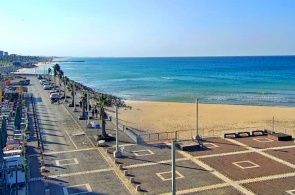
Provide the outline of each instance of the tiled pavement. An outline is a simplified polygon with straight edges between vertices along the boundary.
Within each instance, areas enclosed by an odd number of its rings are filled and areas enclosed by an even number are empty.
[[[276,194],[292,194],[295,189],[295,170],[294,166],[295,152],[295,146],[294,142],[277,142],[269,143],[264,135],[255,137],[243,138],[233,140],[220,138],[207,138],[205,144],[209,150],[192,151],[188,152],[178,151],[176,156],[177,186],[177,194],[268,194],[265,192],[276,192]],[[120,180],[125,186],[134,188],[139,185],[143,189],[137,193],[143,194],[171,194],[171,154],[170,143],[136,145],[132,143],[132,140],[121,131],[119,137],[119,144],[124,147],[123,152],[123,157],[117,160],[118,165],[115,165],[113,156],[111,153],[114,149],[114,142],[109,143],[107,148],[96,148],[93,144],[94,140],[93,136],[100,132],[84,128],[86,127],[85,121],[78,121],[79,112],[75,112],[64,104],[60,106],[69,117],[76,122],[70,121],[63,124],[63,128],[76,146],[72,151],[79,157],[71,156],[71,151],[68,149],[66,158],[72,159],[56,163],[58,159],[63,159],[63,151],[47,151],[47,155],[55,164],[64,165],[68,163],[74,164],[81,161],[94,162],[92,169],[86,165],[80,166],[78,171],[73,167],[63,173],[62,167],[58,174],[51,172],[49,176],[52,180],[60,180],[60,184],[63,188],[53,188],[55,193],[63,193],[67,194],[80,193],[77,189],[87,190],[88,186],[93,190],[102,194],[135,194],[136,192],[126,192],[119,193],[112,185],[117,185]],[[107,122],[108,133],[115,134],[113,123]],[[79,174],[88,176],[90,180],[87,186],[84,180],[79,181]],[[64,183],[63,178],[74,177],[77,178],[69,183]],[[117,170],[119,165],[123,167],[123,171]],[[130,178],[133,178],[135,182],[131,185]],[[87,137],[83,136],[83,132],[86,132]],[[266,184],[268,190],[263,190]],[[124,176],[124,169],[128,176]],[[94,123],[101,122],[95,119]],[[89,160],[87,156],[92,156]],[[108,153],[105,151],[108,147]],[[271,183],[274,185],[267,185]]]

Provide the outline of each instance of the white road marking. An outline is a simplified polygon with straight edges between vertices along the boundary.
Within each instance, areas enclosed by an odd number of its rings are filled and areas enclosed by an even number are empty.
[[[242,186],[235,181],[232,180],[219,172],[208,165],[195,158],[189,154],[183,151],[176,151],[186,157],[190,158],[194,163],[203,168],[209,171],[212,170],[211,173],[217,177],[218,178],[222,180],[226,183],[232,186],[239,191],[245,194],[250,195],[254,195],[254,193]]]
[[[76,149],[78,149],[78,148],[74,142],[66,129],[64,129],[69,138],[73,144]]]
[[[160,164],[170,163],[172,161],[170,160],[164,160],[162,161],[152,162],[139,164],[129,165],[123,167],[128,169],[130,168],[134,168],[148,166]],[[180,161],[191,160],[188,158],[180,158],[176,159],[176,162]]]
[[[73,158],[69,159],[65,159],[55,160],[56,165],[59,166],[63,166],[72,165],[79,164],[78,159],[76,158]],[[66,161],[71,161],[67,163],[65,163],[63,162]]]
[[[73,173],[64,174],[52,175],[47,176],[47,178],[53,178],[66,177],[80,175],[86,174],[97,173],[101,172],[112,171],[112,168],[105,168],[107,169],[102,169],[87,171],[85,171]]]
[[[182,190],[178,190],[177,193],[178,194],[189,194],[191,193],[203,191],[213,189],[225,187],[230,186],[229,184],[225,183],[220,183],[222,184],[217,184],[205,186],[194,188]],[[171,195],[171,192],[167,193],[164,193],[159,195]]]
[[[162,172],[156,173],[157,176],[164,181],[172,180],[172,179],[171,175],[172,171],[167,171],[169,172]],[[185,177],[177,171],[175,171],[176,174],[175,179],[180,179]],[[163,175],[164,174],[168,174],[171,176],[169,178],[165,178]]]
[[[89,184],[89,183],[85,184],[82,184],[76,185],[65,187],[63,187],[63,189],[64,195],[76,195],[85,194],[91,192],[92,192],[92,190]],[[73,188],[73,187],[77,188],[77,187],[81,189],[81,187],[83,187],[84,185],[87,191],[83,192],[71,193],[68,192],[68,188]]]
[[[255,178],[246,179],[238,181],[236,182],[240,184],[250,183],[264,181],[276,179],[278,179],[290,177],[295,177],[295,172],[291,173],[287,173],[285,174],[273,175],[267,176]]]
[[[83,149],[72,150],[64,151],[50,152],[42,153],[45,155],[57,154],[66,153],[77,152],[82,151],[93,150],[97,150],[97,148],[85,148]]]

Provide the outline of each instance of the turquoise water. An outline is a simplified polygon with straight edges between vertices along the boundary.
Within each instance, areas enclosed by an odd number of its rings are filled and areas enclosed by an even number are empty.
[[[246,105],[286,106],[291,107],[295,106],[295,56],[272,56],[270,57],[182,57],[160,58],[65,58],[61,60],[72,60],[70,61],[82,60],[86,62],[59,62],[61,68],[69,78],[93,88],[95,90],[116,95],[125,99],[138,100],[164,101],[183,102],[193,102],[197,96],[201,103],[235,104]],[[43,68],[36,71],[43,74]],[[29,73],[35,73],[32,69]]]

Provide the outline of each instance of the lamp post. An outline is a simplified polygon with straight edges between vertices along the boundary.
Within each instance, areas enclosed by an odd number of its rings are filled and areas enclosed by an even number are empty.
[[[273,115],[273,119],[272,124],[273,122],[272,127],[273,125],[272,129],[273,133],[275,132],[275,122],[274,117]]]
[[[87,99],[86,106],[86,111],[88,112],[87,117],[87,125],[89,122],[89,93],[87,90],[87,97],[86,101]]]
[[[175,163],[175,140],[173,140],[172,143],[171,151],[172,163],[172,195],[176,195],[176,178]]]
[[[75,84],[73,81],[73,101],[74,107],[73,111],[76,112],[77,112],[75,100]]]
[[[68,102],[66,93],[67,87],[66,87],[68,83],[67,80],[64,80],[64,84],[63,82],[64,86],[64,95],[65,99],[64,97],[64,102]]]
[[[196,140],[199,136],[198,127],[198,99],[197,97],[195,103],[196,101]]]
[[[116,149],[113,154],[114,157],[117,158],[121,157],[122,155],[120,149],[119,151],[118,140],[118,124],[119,126],[118,121],[118,104],[116,101],[115,105],[116,117]]]

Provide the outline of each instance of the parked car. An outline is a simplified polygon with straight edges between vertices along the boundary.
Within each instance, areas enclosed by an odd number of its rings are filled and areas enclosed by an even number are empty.
[[[50,95],[50,99],[59,99],[59,94],[57,93],[51,93]]]
[[[50,85],[51,84],[46,81],[44,81],[43,83],[42,81],[42,86],[46,85]]]
[[[47,93],[49,93],[49,97],[52,93],[58,93],[58,90],[53,90],[55,89],[51,90]]]
[[[52,86],[47,84],[45,84],[44,86],[43,84],[43,89],[46,90],[51,90],[52,88]]]
[[[40,79],[39,82],[41,85],[43,82],[47,82],[47,80],[46,79]]]

